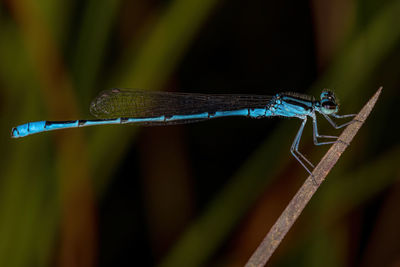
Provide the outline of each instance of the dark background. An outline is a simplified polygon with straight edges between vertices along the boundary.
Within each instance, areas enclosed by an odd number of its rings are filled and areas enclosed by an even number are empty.
[[[323,88],[333,89],[340,101],[340,114],[357,113],[380,86],[384,86],[381,97],[368,119],[274,255],[267,266],[400,266],[400,210],[398,111],[400,76],[400,1],[345,1],[255,1],[176,0],[164,1],[100,1],[2,0],[0,5],[0,145],[2,149],[0,165],[0,266],[243,266],[307,176],[306,172],[290,154],[289,149],[300,123],[297,119],[269,119],[223,118],[195,124],[161,127],[111,126],[67,130],[40,134],[16,140],[9,138],[11,127],[30,121],[43,120],[65,120],[90,118],[89,103],[100,91],[115,87],[202,93],[235,93],[271,95],[285,90],[319,96]],[[329,147],[313,146],[311,128],[308,124],[299,147],[312,162],[317,163]],[[341,133],[319,117],[320,134],[337,135]]]

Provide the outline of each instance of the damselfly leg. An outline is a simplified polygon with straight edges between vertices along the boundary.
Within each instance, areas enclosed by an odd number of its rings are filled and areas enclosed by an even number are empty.
[[[335,129],[339,129],[346,126],[351,124],[355,122],[359,122],[359,121],[354,119],[350,121],[340,125],[337,125],[328,115],[324,114],[322,114],[327,120]],[[352,114],[342,115],[332,114],[330,115],[336,118],[343,118],[354,117],[358,114]]]
[[[305,125],[307,121],[307,117],[305,116],[301,118],[303,120],[301,125],[299,129],[293,142],[290,150],[292,154],[300,163],[306,170],[310,175],[312,175],[311,171],[309,169],[304,163],[301,159],[302,159],[306,162],[313,168],[314,168],[314,165],[298,150],[299,144]],[[299,157],[300,155],[300,159]]]
[[[290,150],[292,154],[297,160],[305,169],[312,177],[314,184],[319,184],[315,180],[311,170],[307,167],[306,163],[314,169],[315,168],[313,164],[299,151],[299,145],[300,141],[305,125],[307,121],[307,116],[301,116],[302,123],[299,129],[293,142]],[[315,145],[322,145],[333,144],[339,142],[343,142],[339,140],[323,142],[319,142],[317,138],[332,138],[337,139],[337,136],[320,135],[318,131],[317,121],[315,113],[311,115],[313,122],[313,141]],[[323,114],[324,116],[333,127],[337,129],[341,128],[357,121],[358,120],[353,120],[348,122],[341,125],[337,125],[328,115]],[[341,118],[354,117],[355,114],[344,115],[340,115],[332,114],[335,118]]]

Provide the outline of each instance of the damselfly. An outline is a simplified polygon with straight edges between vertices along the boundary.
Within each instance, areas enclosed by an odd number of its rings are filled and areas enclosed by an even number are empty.
[[[93,115],[99,118],[94,120],[54,121],[44,121],[30,122],[13,128],[11,134],[12,138],[17,138],[46,131],[70,128],[76,128],[97,125],[118,124],[167,125],[188,123],[229,116],[243,116],[253,118],[262,118],[275,116],[290,117],[296,117],[303,120],[290,149],[292,154],[311,175],[310,170],[305,163],[314,168],[313,164],[298,150],[301,137],[308,116],[312,118],[313,128],[313,140],[315,145],[333,144],[338,141],[319,142],[317,138],[328,138],[337,139],[337,136],[319,135],[317,125],[316,112],[322,114],[334,128],[338,129],[354,122],[350,121],[339,126],[329,117],[340,118],[352,117],[356,114],[338,115],[338,103],[333,92],[326,90],[322,92],[319,100],[307,95],[292,93],[279,93],[273,96],[220,94],[216,95],[167,92],[152,92],[136,90],[118,89],[112,89],[101,93],[91,104],[90,110]]]

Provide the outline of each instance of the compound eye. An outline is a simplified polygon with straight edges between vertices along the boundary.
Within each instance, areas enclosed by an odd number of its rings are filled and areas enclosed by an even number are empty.
[[[336,110],[337,107],[336,103],[335,103],[332,101],[323,101],[325,102],[321,105],[326,109],[331,110]]]
[[[335,96],[333,92],[326,89],[321,93],[320,99],[321,97],[321,100],[330,100],[334,102],[335,102]]]
[[[329,100],[325,100],[324,102],[323,100],[321,104],[323,113],[328,114],[332,114],[337,112],[338,110],[338,105],[333,101]]]

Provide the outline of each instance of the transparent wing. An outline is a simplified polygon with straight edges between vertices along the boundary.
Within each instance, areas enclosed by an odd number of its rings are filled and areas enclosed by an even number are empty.
[[[113,89],[101,92],[92,102],[90,110],[93,115],[99,118],[130,117],[133,118],[149,118],[161,116],[186,115],[192,115],[207,112],[211,114],[220,111],[237,110],[247,108],[265,108],[269,106],[272,98],[271,96],[249,95],[214,95],[170,92],[157,92],[123,89]],[[187,120],[179,122],[171,122],[167,124],[184,123],[190,122],[193,120]],[[152,124],[165,124],[167,123],[149,123]],[[200,119],[193,119],[194,122]]]

